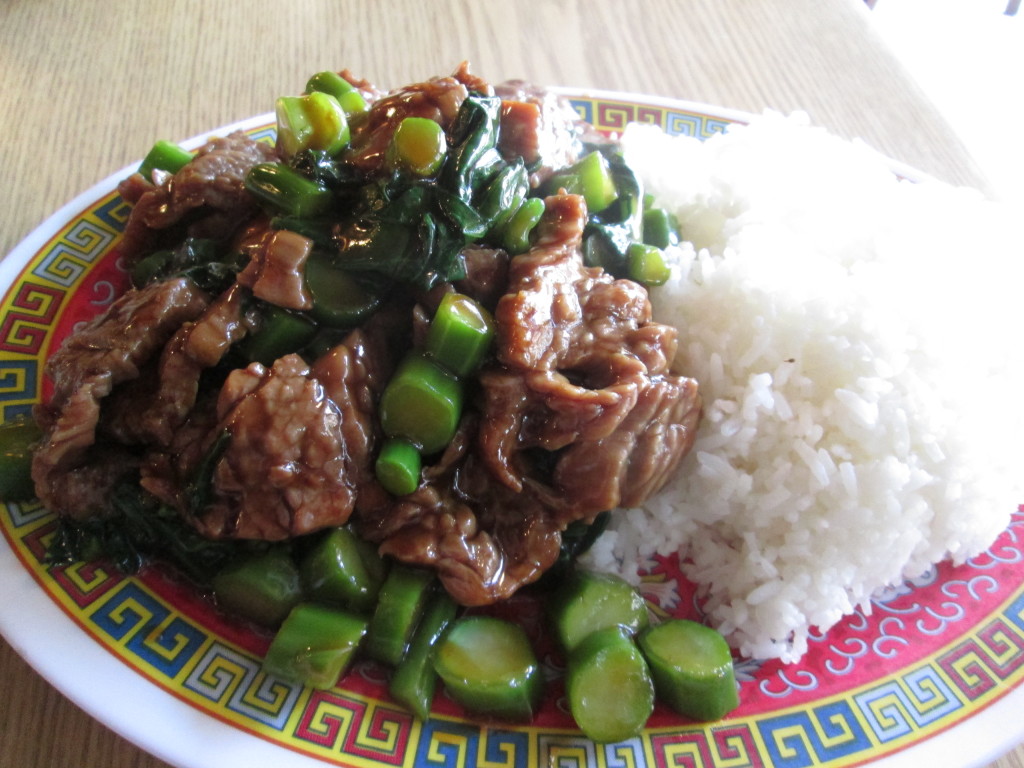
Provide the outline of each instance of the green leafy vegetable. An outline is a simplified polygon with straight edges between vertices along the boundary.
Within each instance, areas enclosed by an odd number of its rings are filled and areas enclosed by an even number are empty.
[[[77,562],[106,558],[123,573],[135,573],[150,559],[160,559],[175,567],[198,583],[205,584],[235,556],[247,551],[257,551],[264,546],[254,543],[207,540],[185,523],[176,511],[160,502],[141,488],[136,477],[129,476],[116,486],[110,497],[110,509],[106,515],[81,521],[62,518],[48,551],[48,562],[53,566],[66,566]]]
[[[227,251],[221,242],[209,239],[186,237],[181,244],[172,250],[161,250],[150,254],[134,265],[131,272],[132,282],[138,288],[150,283],[174,277],[187,277],[202,289],[214,294],[220,293],[234,282],[236,274],[244,265],[240,254]]]
[[[501,98],[471,96],[464,101],[454,122],[450,129],[451,147],[439,174],[438,183],[468,203],[472,202],[477,192],[499,172],[504,162],[496,147],[499,135]]]
[[[584,235],[584,259],[588,266],[600,266],[617,278],[629,277],[628,250],[632,244],[642,240],[643,192],[641,182],[620,154],[609,152],[606,156],[609,171],[617,192],[616,200],[602,210],[590,213]]]
[[[209,503],[213,488],[213,474],[218,463],[228,448],[231,436],[229,431],[224,429],[214,440],[198,464],[193,477],[186,489],[186,497],[190,513],[195,516],[200,516]]]
[[[30,415],[23,415],[0,425],[0,501],[23,501],[33,498],[35,491],[31,475],[32,453],[34,446],[42,438],[42,431]]]

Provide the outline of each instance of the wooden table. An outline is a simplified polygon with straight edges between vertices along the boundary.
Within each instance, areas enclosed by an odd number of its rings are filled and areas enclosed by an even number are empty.
[[[517,76],[541,83],[630,91],[690,99],[745,110],[807,110],[813,121],[845,136],[862,138],[890,156],[944,180],[988,190],[983,176],[945,122],[873,32],[868,8],[859,0],[543,0],[431,0],[290,0],[284,3],[261,0],[134,0],[130,3],[104,3],[97,0],[5,0],[0,7],[0,104],[4,118],[0,141],[0,167],[4,180],[0,254],[5,254],[60,204],[143,154],[155,138],[180,139],[270,109],[275,96],[298,91],[312,71],[346,67],[380,85],[392,87],[450,71],[464,58],[492,83]],[[92,720],[34,673],[4,642],[0,644],[0,766],[27,768],[154,768],[164,765]],[[1023,768],[1023,748],[992,764],[1001,768]]]

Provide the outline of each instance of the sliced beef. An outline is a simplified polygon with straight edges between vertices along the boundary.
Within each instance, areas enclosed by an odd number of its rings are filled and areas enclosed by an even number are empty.
[[[312,373],[341,414],[341,430],[344,438],[347,476],[357,488],[373,480],[373,464],[380,437],[377,422],[377,403],[396,363],[391,329],[379,318],[362,329],[354,330],[338,345],[314,363]]]
[[[509,256],[504,250],[476,245],[471,245],[463,250],[462,255],[466,272],[466,277],[454,283],[454,289],[476,300],[489,310],[493,310],[499,298],[504,294],[507,283]]]
[[[250,288],[256,297],[282,308],[296,310],[310,310],[314,305],[306,286],[305,275],[305,263],[313,248],[313,241],[301,235],[287,230],[278,230],[263,238],[260,247],[253,250],[249,263],[238,276],[238,282]]]
[[[38,496],[47,508],[72,519],[83,520],[104,515],[108,510],[110,497],[117,485],[127,478],[135,476],[140,464],[139,456],[117,445],[106,445],[101,447],[94,446],[87,461],[51,474],[46,479],[46,494]]]
[[[48,403],[37,406],[34,414],[38,423],[45,428],[52,424],[69,396],[88,379],[95,379],[106,396],[114,385],[139,376],[139,370],[166,342],[182,323],[194,319],[206,309],[208,296],[187,279],[179,278],[126,292],[105,311],[68,337],[63,345],[47,361],[45,373],[53,381],[53,393]]]
[[[206,307],[207,297],[186,279],[176,279],[126,293],[103,314],[72,335],[47,363],[46,373],[53,381],[53,393],[49,401],[36,407],[34,415],[45,434],[40,446],[34,453],[32,473],[37,495],[46,506],[57,513],[83,518],[98,511],[95,502],[96,494],[80,494],[73,489],[79,484],[59,481],[60,474],[75,470],[79,476],[91,473],[107,478],[114,471],[95,468],[107,464],[111,451],[95,446],[102,401],[120,384],[136,379],[143,368],[181,324],[196,317]],[[123,458],[119,455],[109,460],[112,466],[124,466]]]
[[[478,422],[472,414],[464,419],[453,441],[436,464],[423,470],[424,481],[414,493],[395,499],[374,484],[363,488],[358,501],[361,534],[380,545],[380,551],[404,562],[435,569],[446,590],[463,605],[486,605],[508,597],[525,584],[533,582],[552,565],[559,555],[565,505],[541,484],[531,483],[519,494],[493,482],[475,457]]]
[[[154,243],[154,234],[183,223],[188,235],[203,238],[224,239],[233,234],[240,224],[256,211],[256,203],[243,185],[247,173],[256,164],[277,159],[274,148],[264,143],[255,141],[242,132],[235,132],[225,137],[212,139],[197,151],[194,158],[174,175],[159,177],[155,184],[135,174],[119,186],[119,192],[133,207],[126,226],[120,248],[122,255],[131,263]]]
[[[675,329],[652,322],[650,302],[643,287],[583,266],[581,248],[587,208],[577,195],[548,198],[535,249],[511,259],[507,291],[496,304],[496,360],[479,375],[478,416],[465,416],[456,440],[436,465],[425,470],[420,487],[411,494],[394,500],[378,488],[362,488],[358,502],[361,530],[386,553],[404,561],[435,568],[447,590],[464,605],[482,605],[504,598],[536,579],[558,558],[562,531],[575,520],[592,520],[599,512],[623,505],[637,505],[661,488],[694,439],[701,406],[695,381],[668,372],[676,347]]]
[[[199,400],[186,414],[164,448],[151,452],[141,473],[144,488],[176,508],[203,534],[211,537],[278,540],[345,523],[352,511],[359,488],[373,482],[373,463],[379,438],[375,406],[393,368],[392,328],[383,314],[354,332],[309,367],[298,355],[286,355],[269,368],[256,364],[231,372],[216,399]]]
[[[457,75],[432,78],[424,82],[411,85],[392,92],[374,103],[366,115],[354,125],[350,148],[344,155],[346,161],[366,173],[374,173],[382,167],[385,152],[401,120],[407,117],[419,117],[433,120],[446,130],[452,124],[463,102],[469,94],[469,89]]]
[[[494,91],[502,100],[499,149],[504,157],[509,160],[521,155],[531,170],[531,185],[537,187],[551,175],[553,171],[570,165],[578,159],[582,149],[582,137],[586,134],[589,141],[599,138],[586,133],[587,126],[564,98],[547,90],[522,81],[509,81],[495,86]]]
[[[677,345],[676,329],[651,321],[651,306],[645,289],[629,280],[615,280],[601,269],[584,267],[580,250],[587,209],[579,196],[567,195],[548,198],[546,212],[539,229],[537,247],[512,260],[508,293],[500,300],[496,311],[498,364],[480,378],[484,396],[481,443],[485,465],[513,491],[522,488],[530,466],[517,453],[534,448],[559,452],[554,464],[553,485],[572,498],[582,517],[624,504],[636,505],[658,489],[692,443],[701,407],[695,381],[668,373]]]
[[[347,454],[341,412],[299,356],[289,355],[279,359],[269,370],[257,363],[230,373],[217,401],[217,424],[204,440],[203,459],[196,468],[190,488],[209,486],[198,504],[188,486],[178,497],[199,530],[206,536],[276,540],[302,535],[324,527],[342,525],[348,520],[354,504],[355,488],[346,473]],[[202,476],[205,464],[212,467],[208,477]]]
[[[692,447],[700,417],[700,399],[696,380],[690,378],[666,375],[639,379],[636,383],[636,403],[616,429],[603,438],[577,440],[559,457],[554,470],[553,485],[583,510],[598,510],[638,506],[663,487],[682,458]]]
[[[470,92],[484,96],[490,96],[494,95],[494,88],[483,78],[471,72],[469,62],[463,60],[451,77],[462,83]]]
[[[105,419],[107,431],[119,441],[129,444],[169,445],[175,432],[183,423],[195,404],[203,372],[219,364],[233,344],[242,339],[250,331],[243,312],[247,290],[237,283],[212,302],[203,314],[193,321],[182,323],[164,348],[153,373],[118,394],[109,410],[109,416]]]

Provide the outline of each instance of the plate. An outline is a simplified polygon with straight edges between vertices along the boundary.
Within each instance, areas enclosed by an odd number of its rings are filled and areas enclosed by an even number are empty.
[[[1024,703],[1024,513],[1019,512],[990,549],[957,569],[944,564],[874,600],[869,615],[857,612],[826,635],[814,638],[800,664],[738,660],[742,706],[722,722],[702,726],[681,719],[659,705],[641,736],[618,744],[596,744],[579,735],[566,711],[558,655],[541,649],[549,690],[539,717],[526,726],[473,720],[440,693],[429,721],[418,721],[386,696],[387,671],[372,662],[358,662],[332,691],[315,691],[268,678],[259,667],[269,636],[223,614],[172,573],[152,566],[129,578],[98,562],[48,571],[43,557],[56,520],[37,504],[7,504],[0,513],[0,581],[4,586],[0,630],[19,654],[67,696],[97,719],[166,762],[189,768],[249,768],[253,766],[582,766],[623,767],[702,766],[743,767],[978,765],[993,760],[1024,737],[1019,712]],[[49,394],[42,373],[44,359],[75,326],[104,309],[128,284],[115,245],[130,211],[115,189],[131,167],[96,185],[56,213],[0,263],[2,378],[0,405],[5,421]],[[626,94],[560,89],[582,116],[604,132],[620,132],[629,121],[653,122],[670,132],[706,138],[750,116],[710,106]],[[656,613],[697,617],[693,587],[680,576],[677,563],[670,559],[653,562],[642,588]],[[263,115],[210,133],[243,129],[258,139],[273,140],[273,116]],[[506,608],[529,616],[533,607],[525,595]],[[895,173],[913,178],[913,171],[892,163]],[[186,145],[199,146],[209,136],[199,136]]]

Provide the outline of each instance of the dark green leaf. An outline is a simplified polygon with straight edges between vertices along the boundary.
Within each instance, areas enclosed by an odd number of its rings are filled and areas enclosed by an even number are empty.
[[[245,542],[215,541],[204,538],[180,518],[177,512],[161,503],[139,486],[137,477],[129,477],[116,487],[109,498],[110,508],[105,515],[81,521],[62,518],[48,550],[47,561],[53,567],[67,566],[80,561],[107,559],[120,571],[127,574],[135,573],[149,560],[160,560],[170,564],[198,583],[204,584],[231,558],[241,551],[257,548],[263,545]]]
[[[444,164],[438,176],[438,183],[467,203],[472,202],[476,192],[489,182],[500,169],[504,162],[496,148],[499,134],[501,99],[497,97],[486,97],[470,96],[463,103],[450,131],[450,147]]]
[[[187,489],[187,503],[190,513],[195,516],[200,516],[210,502],[213,486],[213,474],[218,464],[229,446],[231,436],[229,431],[225,429],[218,435],[202,458]]]

